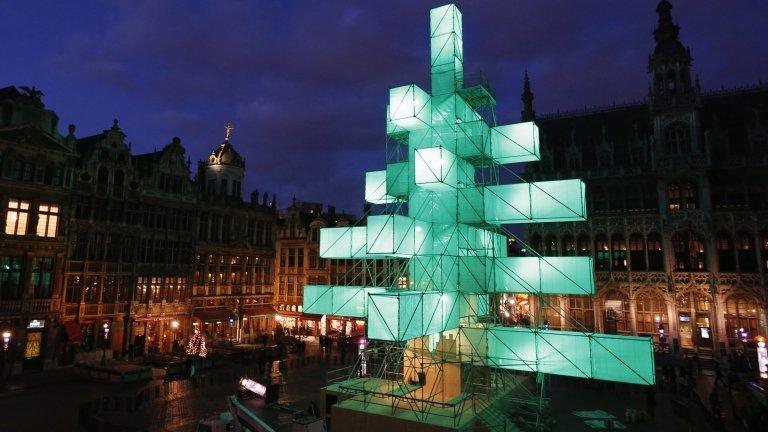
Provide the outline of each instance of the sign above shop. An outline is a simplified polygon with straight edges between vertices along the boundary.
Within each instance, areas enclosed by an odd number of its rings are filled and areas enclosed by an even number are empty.
[[[45,320],[43,319],[34,319],[30,320],[27,326],[27,329],[41,329],[45,327]]]

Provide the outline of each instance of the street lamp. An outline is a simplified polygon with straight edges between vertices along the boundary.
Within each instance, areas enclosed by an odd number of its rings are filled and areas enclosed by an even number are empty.
[[[101,364],[104,365],[106,364],[106,350],[108,343],[109,333],[110,329],[109,327],[109,323],[105,322],[102,327],[103,327],[103,349],[102,353]]]
[[[11,333],[8,329],[2,333],[3,341],[3,347],[4,351],[8,351],[10,344]]]

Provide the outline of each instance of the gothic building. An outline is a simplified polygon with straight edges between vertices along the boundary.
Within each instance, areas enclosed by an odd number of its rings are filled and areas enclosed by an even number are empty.
[[[647,101],[629,104],[538,117],[533,108],[533,94],[527,74],[524,81],[522,120],[534,120],[540,127],[542,160],[527,166],[526,175],[532,181],[583,178],[587,186],[588,222],[535,224],[526,227],[526,240],[530,248],[542,255],[586,255],[594,258],[598,291],[595,297],[551,297],[539,305],[540,320],[553,328],[585,328],[606,332],[664,336],[672,348],[724,354],[730,350],[754,347],[754,337],[766,334],[768,264],[768,85],[707,92],[701,90],[698,79],[692,79],[692,52],[679,41],[679,28],[672,19],[670,2],[663,0],[657,6],[658,23],[653,33],[656,45],[649,59],[650,86]]]

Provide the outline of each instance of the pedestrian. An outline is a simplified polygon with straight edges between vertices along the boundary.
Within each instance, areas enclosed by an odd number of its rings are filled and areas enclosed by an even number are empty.
[[[721,382],[723,386],[726,386],[726,382],[724,381],[722,369],[719,363],[720,362],[715,362],[714,371],[715,369],[715,380],[714,384],[716,388]]]
[[[701,374],[701,364],[700,359],[698,355],[698,353],[694,353],[693,358],[693,363],[695,367],[696,376]]]
[[[719,396],[715,387],[709,395],[709,399],[710,407],[712,414],[715,418],[719,418],[720,407],[720,403]]]
[[[655,404],[656,402],[655,397],[655,393],[656,393],[655,389],[652,385],[646,386],[646,403],[648,415],[651,417],[655,417]]]

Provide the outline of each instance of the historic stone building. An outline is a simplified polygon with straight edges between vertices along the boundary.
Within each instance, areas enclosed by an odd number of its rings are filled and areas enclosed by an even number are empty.
[[[243,200],[242,191],[246,165],[244,160],[234,148],[230,141],[230,129],[228,125],[226,139],[203,161],[199,162],[196,183],[198,195],[196,264],[192,296],[195,325],[201,326],[209,338],[228,340],[253,340],[259,335],[274,328],[275,311],[272,306],[273,294],[276,220],[275,199],[268,203],[266,192],[260,202],[259,191],[252,192],[249,202]]]
[[[590,255],[594,259],[598,292],[594,298],[552,298],[539,304],[543,322],[555,328],[584,327],[610,333],[653,335],[658,339],[662,328],[673,349],[695,349],[723,354],[732,349],[752,346],[756,335],[766,335],[768,251],[768,86],[764,85],[703,93],[698,78],[693,80],[691,51],[678,40],[679,28],[671,17],[672,6],[665,0],[657,6],[658,22],[653,34],[657,45],[649,58],[650,87],[647,100],[637,103],[536,117],[533,107],[533,95],[527,75],[524,83],[522,120],[535,120],[540,127],[542,160],[528,166],[526,173],[530,180],[541,181],[565,178],[583,178],[587,184],[588,222],[535,224],[526,227],[526,238],[530,247],[543,255]],[[561,311],[568,311],[574,320],[565,319]]]
[[[200,166],[196,178],[191,178],[190,163],[179,138],[150,153],[134,155],[118,122],[97,135],[77,138],[72,124],[66,137],[58,134],[58,115],[44,107],[37,89],[7,87],[0,90],[0,203],[4,228],[0,236],[0,359],[5,373],[42,369],[58,362],[94,361],[119,355],[177,351],[196,325],[214,339],[246,339],[273,328],[274,245],[277,214],[273,203],[253,192],[250,203],[241,199],[245,165],[227,138]]]
[[[131,348],[137,354],[146,350],[169,351],[174,341],[182,339],[189,324],[189,279],[192,269],[191,261],[194,246],[192,216],[197,200],[189,179],[189,169],[180,140],[175,138],[161,150],[134,156],[116,119],[113,126],[99,134],[77,140],[78,160],[73,190],[73,210],[69,227],[69,254],[66,266],[63,314],[70,342],[79,341],[78,352],[109,348],[121,353]]]
[[[326,259],[320,257],[320,229],[328,227],[343,227],[365,224],[365,217],[359,218],[343,212],[337,213],[334,206],[328,206],[324,213],[322,203],[301,202],[294,200],[291,206],[280,211],[280,223],[276,245],[275,307],[279,316],[279,323],[290,332],[305,332],[309,334],[365,334],[365,321],[351,317],[337,316],[324,316],[302,312],[303,289],[304,285],[323,285],[392,286],[396,283],[407,284],[402,261],[394,260],[359,259]]]
[[[58,342],[62,336],[60,310],[63,282],[62,274],[65,260],[67,220],[71,206],[70,196],[76,159],[75,143],[71,136],[63,137],[58,131],[58,116],[52,111],[46,109],[41,100],[42,93],[36,89],[7,87],[0,89],[0,214],[4,227],[0,235],[0,360],[3,374],[39,369],[50,366],[57,354]]]

